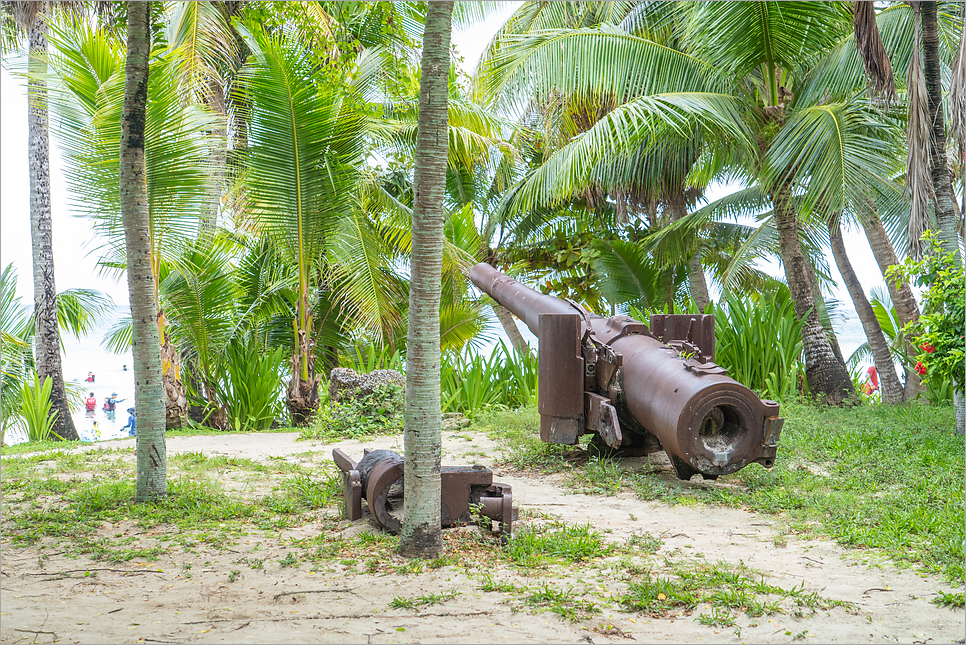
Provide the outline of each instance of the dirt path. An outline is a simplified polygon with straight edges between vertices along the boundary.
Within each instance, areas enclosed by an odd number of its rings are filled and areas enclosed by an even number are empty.
[[[611,599],[625,592],[627,584],[615,563],[602,562],[568,572],[563,579],[498,563],[465,569],[452,565],[409,576],[390,569],[368,574],[334,559],[330,568],[316,572],[278,564],[294,538],[312,537],[319,529],[313,524],[269,538],[258,532],[245,537],[227,552],[199,545],[191,555],[191,570],[184,569],[185,553],[114,565],[28,548],[11,547],[8,536],[3,542],[0,599],[0,643],[95,643],[99,642],[198,643],[328,642],[345,643],[472,642],[708,642],[935,643],[962,642],[966,625],[963,611],[937,607],[930,602],[937,590],[949,587],[938,579],[876,562],[866,554],[827,542],[780,537],[773,518],[739,510],[644,503],[627,494],[606,497],[568,494],[557,477],[521,475],[497,469],[497,480],[513,486],[514,498],[524,517],[548,516],[569,523],[589,523],[617,543],[644,532],[663,541],[656,557],[735,563],[767,573],[768,583],[789,589],[803,585],[805,591],[852,605],[824,610],[803,609],[786,600],[781,613],[753,618],[737,611],[733,626],[702,625],[698,617],[713,615],[711,607],[700,605],[691,613],[657,618],[619,611]],[[263,460],[270,456],[298,459],[306,450],[331,455],[332,445],[295,441],[295,434],[176,437],[168,440],[169,452],[195,451]],[[549,583],[574,590],[604,610],[574,624],[552,613],[521,605],[521,595],[480,590],[484,573],[496,580],[534,589]],[[444,464],[491,463],[497,447],[485,435],[447,432],[444,443]],[[393,598],[427,597],[434,593],[444,601],[412,609],[392,609]],[[366,442],[366,446],[400,448],[401,436]],[[371,530],[365,518],[342,529],[346,536]],[[237,564],[254,553],[265,563],[261,569]],[[361,455],[361,443],[337,443],[353,456]],[[106,444],[112,447],[133,446],[133,439]],[[407,563],[393,555],[394,567]]]

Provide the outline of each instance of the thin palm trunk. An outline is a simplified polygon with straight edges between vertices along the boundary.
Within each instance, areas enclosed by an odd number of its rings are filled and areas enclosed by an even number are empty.
[[[839,221],[830,217],[828,225],[832,253],[837,266],[856,309],[869,343],[881,382],[882,398],[883,402],[891,404],[901,403],[903,399],[903,389],[894,368],[894,364],[888,343],[872,308],[855,273],[848,257]]]
[[[705,312],[710,304],[711,300],[703,267],[699,254],[697,252],[688,259],[688,269],[689,289],[692,298],[699,311]]]
[[[865,209],[859,213],[859,219],[864,229],[875,259],[884,278],[889,267],[899,264],[898,258],[874,204],[867,204]],[[886,280],[890,295],[900,327],[918,321],[920,313],[914,294],[909,283]],[[904,400],[915,400],[925,389],[918,375],[911,365],[904,365],[905,383]],[[917,352],[910,341],[906,339],[906,352],[908,356],[915,356]]]
[[[433,557],[442,550],[440,461],[441,457],[440,344],[439,311],[440,307],[442,254],[445,213],[443,209],[447,153],[449,52],[452,23],[453,1],[428,3],[424,29],[415,164],[410,299],[407,356],[407,389],[404,438],[405,456],[406,507],[399,553],[408,557]]]
[[[935,208],[940,240],[945,250],[960,259],[957,226],[959,219],[958,206],[952,192],[951,177],[946,160],[946,135],[944,117],[942,106],[943,96],[939,51],[939,36],[937,10],[937,1],[923,1],[921,5],[923,59],[923,71],[928,100],[928,110],[932,131],[929,140],[930,172],[935,198]]]
[[[152,252],[144,152],[145,123],[148,83],[148,65],[150,49],[149,3],[130,1],[128,5],[128,29],[119,177],[120,204],[125,234],[129,299],[133,325],[135,396],[137,415],[137,483],[136,502],[151,501],[167,493],[165,427],[165,407],[157,322],[158,314],[155,296],[156,287],[152,264]]]
[[[802,334],[805,357],[806,379],[811,393],[821,398],[823,402],[838,405],[854,396],[854,387],[847,369],[835,356],[825,330],[819,318],[808,279],[798,234],[798,223],[792,200],[791,187],[786,183],[777,187],[772,196],[776,226],[778,231],[780,250],[787,282],[794,301],[796,314],[802,322]]]
[[[512,313],[504,307],[495,301],[492,305],[493,310],[511,342],[513,348],[522,354],[528,352],[528,345],[521,333],[514,320]]]
[[[711,301],[706,277],[701,260],[700,255],[697,251],[687,259],[688,278],[689,290],[691,297],[700,312],[705,312]],[[674,200],[669,206],[672,222],[676,222],[687,215],[687,209],[683,200]]]
[[[51,378],[51,414],[57,414],[52,430],[56,438],[67,440],[79,440],[67,401],[61,361],[52,239],[52,224],[50,194],[49,138],[46,82],[34,76],[28,83],[28,160],[30,191],[30,215],[34,292],[35,348],[35,362],[37,375],[42,381],[47,377]],[[47,67],[44,57],[47,49],[47,22],[43,11],[36,11],[29,33],[29,55],[28,66],[32,74],[39,75],[46,73]]]

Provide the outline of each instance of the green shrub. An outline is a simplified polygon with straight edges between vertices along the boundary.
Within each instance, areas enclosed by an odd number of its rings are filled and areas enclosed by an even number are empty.
[[[717,309],[715,362],[728,369],[730,377],[769,398],[782,400],[795,393],[804,371],[801,359],[802,355],[801,324],[794,313],[794,305],[786,286],[773,293],[763,295],[757,300],[730,295]]]
[[[329,406],[320,408],[312,425],[302,430],[302,439],[316,439],[336,437],[358,437],[376,434],[392,434],[401,432],[404,424],[405,400],[405,391],[403,386],[392,383],[384,383],[375,386],[372,393],[358,398],[348,399],[341,403],[332,402]]]
[[[532,352],[521,353],[510,349],[502,342],[492,350],[488,358],[478,354],[465,356],[460,354],[450,353],[444,356],[441,367],[441,397],[443,411],[473,415],[490,406],[499,405],[515,408],[535,405],[537,392],[537,355]]]
[[[50,398],[53,381],[50,377],[45,377],[42,385],[35,373],[33,387],[27,382],[23,387],[21,401],[21,408],[25,422],[28,441],[33,442],[45,441],[51,438],[52,428],[58,414],[56,411],[51,413],[52,404]]]
[[[934,233],[927,231],[922,238],[932,249],[920,260],[906,259],[903,264],[890,268],[887,274],[889,279],[914,281],[920,286],[929,286],[924,295],[924,310],[917,323],[909,325],[903,330],[912,336],[913,343],[921,352],[916,358],[915,368],[926,384],[939,387],[948,380],[960,393],[966,385],[966,339],[966,277],[956,255],[944,251]]]
[[[404,371],[402,357],[398,349],[394,350],[389,347],[379,348],[369,344],[355,344],[347,354],[340,354],[339,366],[350,368],[359,373],[369,373],[382,369],[394,370],[400,372]]]
[[[235,430],[266,430],[282,412],[280,394],[282,387],[280,369],[284,354],[282,347],[266,352],[259,351],[256,346],[236,340],[227,347],[215,387],[215,398],[219,405],[226,411],[228,427]]]

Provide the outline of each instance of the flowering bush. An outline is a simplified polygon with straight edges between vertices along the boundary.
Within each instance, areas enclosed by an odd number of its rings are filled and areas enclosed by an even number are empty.
[[[906,259],[902,264],[890,268],[886,276],[898,282],[905,279],[928,288],[924,293],[924,311],[918,322],[903,329],[922,352],[916,356],[915,371],[920,374],[925,382],[940,386],[945,381],[950,381],[960,393],[966,385],[966,340],[966,290],[963,267],[959,264],[955,255],[944,251],[932,232],[927,231],[923,238],[929,246],[929,252],[920,260]]]

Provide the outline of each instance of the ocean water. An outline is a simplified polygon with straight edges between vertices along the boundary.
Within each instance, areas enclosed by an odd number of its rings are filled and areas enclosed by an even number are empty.
[[[84,400],[91,391],[97,400],[97,409],[91,413],[87,412],[82,404],[72,411],[72,418],[82,441],[93,441],[112,439],[128,436],[127,431],[122,432],[120,428],[126,425],[128,416],[127,409],[135,406],[134,393],[133,357],[130,350],[117,356],[99,343],[108,326],[94,330],[90,336],[79,340],[68,334],[62,337],[63,348],[62,363],[65,382],[68,388],[75,388],[83,393]],[[117,404],[115,413],[107,413],[102,410],[103,402],[114,392],[118,393],[117,399],[122,401]],[[25,432],[14,428],[8,431],[5,440],[11,444],[20,443],[26,440]],[[95,375],[94,383],[84,382],[89,371]]]

